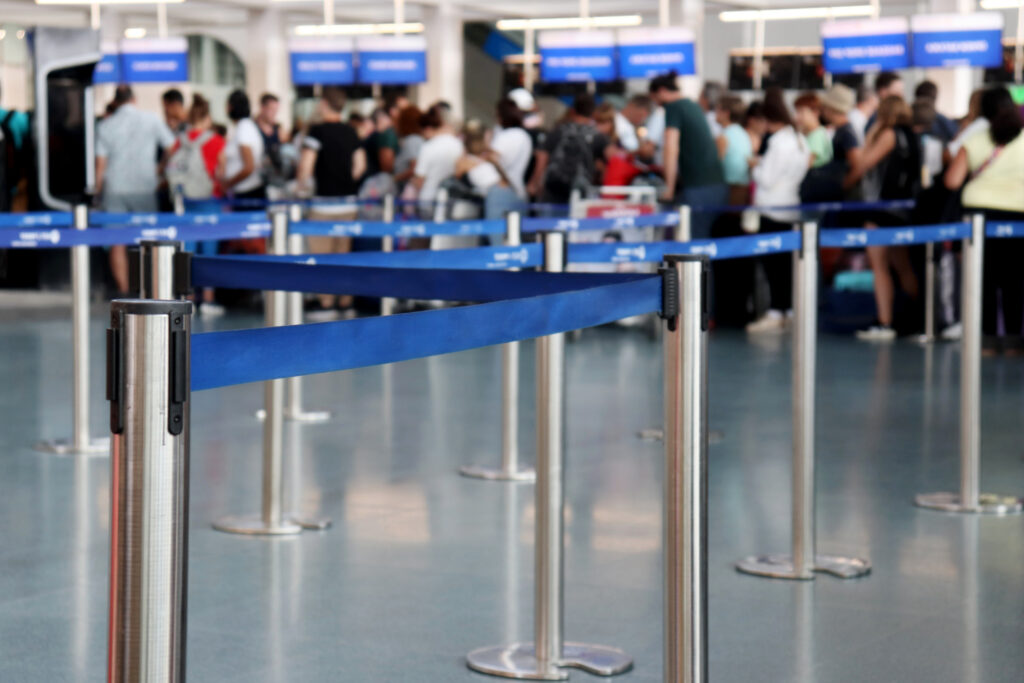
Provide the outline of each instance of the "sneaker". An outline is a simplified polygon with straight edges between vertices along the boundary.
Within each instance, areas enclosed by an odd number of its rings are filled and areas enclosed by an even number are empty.
[[[322,306],[319,301],[308,304],[304,312],[304,320],[311,322],[325,322],[337,320],[340,315],[340,311],[333,307],[329,308]]]
[[[198,308],[198,312],[201,317],[220,317],[225,315],[226,311],[225,307],[214,302],[202,302]]]
[[[759,319],[748,324],[745,329],[747,333],[752,334],[779,333],[784,331],[786,326],[786,318],[780,311],[770,310]]]
[[[961,339],[962,335],[962,324],[958,322],[945,328],[940,335],[943,340],[950,341],[956,341]]]
[[[888,326],[877,324],[866,329],[857,331],[856,335],[857,339],[865,341],[884,342],[889,342],[895,340],[896,336],[895,330]]]

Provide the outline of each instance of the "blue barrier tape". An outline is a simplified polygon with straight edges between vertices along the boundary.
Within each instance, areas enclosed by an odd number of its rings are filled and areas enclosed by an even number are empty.
[[[282,256],[268,255],[227,256],[222,258],[274,262],[297,263],[312,265],[339,265],[439,269],[478,270],[502,270],[512,268],[530,268],[542,265],[543,253],[542,245],[534,243],[518,246],[482,247],[476,248],[436,250],[411,250],[391,252],[356,252],[340,254],[309,254]]]
[[[455,308],[336,322],[198,334],[192,336],[191,357],[191,384],[194,391],[247,383],[391,363],[549,335],[604,324],[624,318],[661,310],[661,277],[648,275],[593,287]],[[529,274],[507,274],[520,278]]]
[[[269,223],[267,212],[263,211],[246,211],[227,213],[187,213],[180,215],[173,213],[122,213],[92,212],[89,216],[90,224],[100,226],[171,226],[198,225],[207,226],[240,223]]]
[[[691,211],[697,213],[734,213],[748,210],[760,213],[771,212],[812,212],[817,213],[826,212],[865,211],[896,211],[912,209],[916,207],[916,199],[901,200],[833,202],[826,202],[776,206],[756,206],[752,205],[742,206],[692,206]]]
[[[504,220],[498,219],[485,220],[449,221],[436,223],[425,221],[397,221],[392,223],[380,221],[356,221],[342,222],[300,221],[290,224],[291,233],[306,235],[346,237],[424,237],[438,235],[456,235],[473,236],[503,234],[506,228]]]
[[[251,258],[193,257],[192,262],[192,282],[194,286],[243,289],[280,290],[363,296],[455,301],[493,301],[534,296],[557,290],[578,289],[619,282],[624,278],[644,278],[643,274],[540,273],[534,272],[513,273],[497,271],[382,267],[276,262]]]
[[[896,246],[962,239],[970,236],[971,226],[966,222],[924,226],[911,226],[894,228],[860,229],[821,229],[819,242],[821,247],[857,248],[868,246]]]
[[[174,226],[154,227],[98,228],[83,230],[65,229],[37,230],[0,230],[0,248],[22,248],[27,249],[50,248],[63,248],[77,246],[99,247],[134,244],[144,240],[218,241],[233,239],[266,238],[269,233],[269,225],[265,223],[231,224],[208,226],[189,225],[180,227]]]
[[[0,228],[53,227],[66,227],[71,225],[72,220],[70,212],[31,212],[27,213],[0,213]]]
[[[602,218],[524,218],[522,222],[522,232],[535,232],[544,230],[567,231],[582,231],[615,230],[630,228],[649,227],[669,227],[678,225],[680,215],[676,212]]]
[[[1000,222],[994,221],[986,224],[986,237],[995,238],[1020,238],[1024,237],[1024,222]]]
[[[602,243],[586,244],[576,243],[568,245],[568,258],[570,263],[622,263],[661,262],[668,254],[693,254],[706,255],[713,260],[732,259],[796,251],[801,247],[801,235],[797,230],[777,233],[762,234],[685,242],[666,241],[647,243]]]

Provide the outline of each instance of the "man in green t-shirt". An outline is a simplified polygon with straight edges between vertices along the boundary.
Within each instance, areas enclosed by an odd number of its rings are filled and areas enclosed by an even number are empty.
[[[694,207],[725,207],[728,200],[728,188],[725,182],[716,143],[712,136],[703,111],[697,103],[684,97],[678,86],[675,72],[653,78],[649,87],[650,96],[665,110],[665,131],[663,145],[664,175],[666,185],[662,200]],[[715,218],[715,212],[698,211],[693,214],[691,224],[691,238],[698,239],[710,237],[710,230]]]

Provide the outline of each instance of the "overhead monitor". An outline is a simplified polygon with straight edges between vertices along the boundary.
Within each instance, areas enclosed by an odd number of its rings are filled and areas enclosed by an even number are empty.
[[[969,14],[936,14],[916,15],[911,18],[914,66],[932,68],[968,66],[994,68],[1002,64],[1002,33],[1004,22],[1002,13],[994,12]]]
[[[873,19],[825,22],[821,28],[823,48],[823,62],[825,70],[833,74],[865,73],[908,68],[910,64],[910,51],[907,19],[902,17],[889,17],[881,19]]]
[[[541,59],[540,76],[542,81],[551,83],[564,82],[612,81],[616,79],[615,46],[615,37],[612,31],[591,30],[587,31],[567,30],[565,31],[543,31],[538,34],[538,45]]]

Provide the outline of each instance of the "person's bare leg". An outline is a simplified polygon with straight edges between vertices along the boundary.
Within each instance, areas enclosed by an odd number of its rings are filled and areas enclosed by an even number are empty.
[[[333,253],[343,254],[350,253],[352,249],[352,238],[347,237],[334,238],[333,249]],[[342,295],[337,298],[339,308],[345,309],[350,308],[353,304],[354,298],[350,295]],[[355,220],[354,216],[345,220]]]
[[[111,247],[109,254],[109,261],[113,277],[119,294],[124,294],[129,293],[129,268],[127,254],[127,248],[123,245],[117,245]]]
[[[866,251],[874,276],[874,292],[876,301],[877,315],[880,324],[887,327],[892,326],[894,286],[889,267],[888,247],[880,246],[868,246]]]
[[[309,253],[316,254],[328,254],[333,252],[333,238],[320,236],[309,236],[307,239]],[[318,299],[322,307],[326,309],[333,308],[335,301],[335,296],[328,294],[318,294]]]
[[[909,250],[905,247],[894,247],[889,249],[889,262],[896,271],[897,276],[901,289],[914,299],[918,298],[919,294],[919,284],[911,263],[909,256]]]

